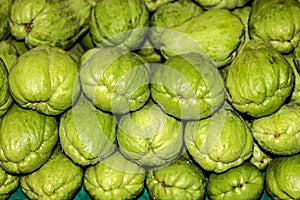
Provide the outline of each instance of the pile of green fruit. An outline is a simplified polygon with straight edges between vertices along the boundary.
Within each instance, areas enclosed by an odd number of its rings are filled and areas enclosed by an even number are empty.
[[[10,199],[17,190],[29,199],[74,199],[78,193],[84,191],[88,199],[140,199],[146,193],[150,199],[171,200],[193,199],[230,200],[259,200],[266,196],[273,199],[300,199],[300,1],[295,0],[47,0],[0,0],[0,199]]]

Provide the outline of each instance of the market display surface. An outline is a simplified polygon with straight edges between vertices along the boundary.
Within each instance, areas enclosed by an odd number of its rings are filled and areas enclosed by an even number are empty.
[[[300,198],[300,1],[296,0],[86,0],[0,0],[0,199],[19,200],[36,199],[89,200],[93,199],[180,200],[292,200]]]

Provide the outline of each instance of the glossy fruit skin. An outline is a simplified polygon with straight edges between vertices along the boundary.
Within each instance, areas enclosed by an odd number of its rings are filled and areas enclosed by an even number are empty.
[[[227,99],[232,104],[235,109],[252,117],[257,118],[269,115],[273,113],[277,110],[284,104],[286,99],[291,95],[294,85],[295,77],[293,69],[287,60],[265,40],[251,40],[244,44],[239,54],[231,64],[227,74],[225,84],[227,91]]]
[[[184,132],[184,140],[188,151],[196,162],[205,170],[217,173],[222,173],[245,162],[252,155],[253,145],[254,141],[249,128],[239,114],[229,106],[226,105],[210,117],[196,121],[187,122]]]
[[[143,191],[144,187],[144,183],[146,175],[144,169],[138,165],[125,158],[120,152],[116,151],[115,153],[96,164],[91,166],[86,169],[84,176],[84,184],[86,189],[90,196],[94,199],[105,199],[118,200],[135,199]]]
[[[19,40],[25,40],[26,44],[31,48],[43,45],[58,47],[66,50],[72,47],[81,36],[88,31],[89,25],[89,17],[95,2],[88,0],[67,0],[63,1],[57,0],[50,1],[42,0],[15,0],[12,5],[10,15],[10,31],[13,36],[14,37]]]
[[[95,164],[108,156],[113,153],[116,147],[117,147],[116,142],[116,119],[112,114],[103,112],[99,109],[96,109],[92,103],[82,94],[81,94],[78,100],[73,107],[61,115],[60,119],[59,136],[61,145],[65,153],[76,163],[82,166],[86,166],[90,165]]]
[[[121,50],[120,48],[94,48],[86,52],[82,57],[80,72],[80,78],[83,92],[92,103],[98,108],[105,111],[120,114],[125,114],[130,111],[134,111],[142,107],[146,103],[150,96],[150,72],[149,65],[145,59],[135,53]]]
[[[300,154],[296,154],[292,156],[281,156],[274,158],[267,168],[266,173],[266,189],[271,198],[275,200],[290,199],[300,199],[300,175],[299,171],[300,165]]]
[[[2,200],[9,199],[10,196],[18,189],[20,182],[20,177],[6,172],[5,170],[0,167],[0,199]]]
[[[45,115],[30,109],[25,109],[15,104],[13,104],[4,116],[0,120],[0,166],[7,172],[20,175],[30,173],[37,169],[46,162],[52,153],[58,140],[58,125],[55,117]]]
[[[47,162],[37,170],[27,175],[21,177],[21,188],[24,193],[31,199],[53,199],[51,200],[60,199],[64,199],[69,200],[73,199],[76,194],[81,186],[83,178],[83,169],[79,166],[73,163],[71,159],[64,154],[61,147],[58,145],[55,149],[53,153]]]
[[[189,120],[206,118],[220,108],[225,99],[225,90],[222,79],[217,69],[210,60],[197,53],[188,53],[186,54],[178,55],[170,58],[162,64],[152,65],[151,95],[154,101],[159,104],[166,113],[180,119]]]
[[[10,91],[14,99],[21,107],[33,109],[48,115],[57,115],[62,113],[72,106],[79,94],[80,90],[78,71],[78,66],[68,53],[60,48],[42,45],[42,46],[37,47],[30,50],[20,56],[11,70],[9,74],[9,81]]]
[[[6,115],[5,114],[13,102],[13,99],[10,93],[9,85],[8,80],[8,71],[2,59],[0,59],[0,117],[4,115]]]
[[[207,192],[210,199],[214,200],[218,200],[245,199],[260,199],[263,192],[264,186],[264,178],[260,170],[253,165],[246,161],[245,163],[237,167],[229,169],[229,170],[221,174],[216,174],[214,173],[209,176],[208,181]]]
[[[146,181],[146,186],[151,198],[164,200],[171,199],[177,200],[188,199],[186,200],[195,199],[205,199],[206,186],[205,177],[203,173],[199,167],[195,165],[192,161],[181,157],[176,160],[170,164],[158,169],[151,171],[147,174]]]
[[[233,10],[233,9],[245,6],[249,1],[250,0],[195,0],[199,5],[208,10],[215,9],[224,9]]]

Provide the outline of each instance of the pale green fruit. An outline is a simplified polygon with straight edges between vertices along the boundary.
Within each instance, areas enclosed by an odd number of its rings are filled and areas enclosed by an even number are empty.
[[[271,162],[272,158],[269,153],[265,152],[260,146],[255,143],[254,142],[253,152],[250,160],[248,161],[255,166],[260,170],[265,170],[269,164]]]
[[[35,171],[27,175],[21,176],[21,189],[24,194],[31,199],[39,199],[56,200],[60,199],[69,200],[73,199],[82,185],[83,177],[83,170],[78,166],[73,163],[71,159],[64,154],[60,146],[58,146],[50,157],[45,164]]]
[[[18,176],[7,173],[5,170],[0,167],[0,200],[5,200],[9,199],[9,198],[18,188],[20,184],[20,177]]]
[[[251,0],[195,0],[195,2],[196,2],[204,8],[208,10],[213,9],[226,9],[230,10],[236,8],[242,7],[246,5]]]
[[[9,73],[9,81],[10,91],[14,99],[21,107],[33,109],[48,115],[57,115],[62,113],[72,106],[78,96],[80,91],[80,87],[78,73],[78,66],[68,53],[65,51],[56,47],[44,46],[39,46],[23,54],[19,57]]]
[[[119,152],[117,150],[115,153],[96,164],[87,168],[84,175],[84,185],[86,190],[91,197],[96,200],[100,199],[111,200],[119,200],[136,199],[138,195],[142,192],[144,188],[145,172],[143,168],[127,159]]]
[[[12,96],[11,96],[9,88],[8,76],[8,72],[4,62],[0,58],[0,117],[4,115],[7,111],[13,102]]]
[[[82,93],[78,100],[73,107],[64,113],[60,118],[59,134],[60,140],[61,145],[65,153],[76,163],[84,166],[87,165],[95,164],[111,154],[112,154],[116,147],[116,120],[113,115],[104,112],[100,110],[95,108],[93,104],[89,101],[86,98]]]
[[[152,170],[147,174],[146,183],[147,190],[151,198],[151,199],[170,200],[170,199],[175,200],[192,200],[196,199],[198,200],[205,199],[205,195],[206,187],[205,177],[201,169],[197,166],[190,160],[188,160],[182,157],[176,160],[168,165],[156,170]]]
[[[0,166],[7,172],[15,174],[25,174],[30,173],[42,166],[48,159],[51,155],[58,140],[58,124],[56,121],[55,117],[45,115],[30,109],[25,109],[20,107],[16,104],[13,104],[5,115],[0,120]]]

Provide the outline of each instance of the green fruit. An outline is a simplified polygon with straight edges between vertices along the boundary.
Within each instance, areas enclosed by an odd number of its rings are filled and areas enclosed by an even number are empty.
[[[149,64],[141,57],[135,53],[121,50],[116,48],[93,48],[85,53],[82,57],[80,72],[80,77],[84,94],[95,104],[95,106],[105,111],[121,114],[136,110],[142,107],[150,97],[150,90],[149,86],[150,82]]]
[[[76,194],[78,190],[81,186],[83,179],[83,170],[78,166],[73,163],[71,159],[66,156],[62,151],[61,147],[57,146],[53,153],[47,162],[37,170],[27,175],[21,176],[21,189],[24,194],[31,199],[51,199],[55,200],[58,199],[71,200]]]
[[[254,142],[253,152],[250,160],[248,161],[255,166],[260,170],[265,170],[271,161],[272,159],[272,157],[267,153],[263,150],[262,150],[260,146],[255,143]]]
[[[93,8],[89,22],[90,26],[90,33],[92,37],[92,41],[98,46],[117,46],[124,49],[136,49],[140,46],[144,39],[147,33],[147,29],[149,16],[149,13],[145,4],[144,0],[98,0],[95,7]]]
[[[253,145],[253,139],[249,129],[245,122],[237,112],[228,105],[226,105],[208,118],[202,119],[198,121],[191,121],[187,122],[184,132],[184,141],[189,152],[197,163],[205,170],[220,173],[225,171],[233,167],[240,165],[252,155]]]
[[[45,115],[29,109],[25,109],[13,104],[5,115],[0,120],[0,166],[6,171],[10,173],[19,174],[30,173],[37,169],[46,162],[51,155],[58,140],[58,125],[54,117]]]
[[[290,53],[297,46],[300,39],[300,2],[293,0],[255,0],[251,7],[251,13],[249,19],[249,31],[251,39],[257,39],[261,38],[269,41],[272,46],[277,50],[282,53]]]
[[[228,65],[236,57],[237,51],[244,42],[245,36],[245,28],[243,23],[239,17],[228,10],[224,9],[216,9],[212,10],[206,11],[178,25],[165,30],[162,34],[160,40],[162,54],[167,58],[175,55],[193,52],[197,52],[203,55],[208,55],[213,60],[217,67],[222,67]]]
[[[261,147],[268,152],[278,155],[292,155],[296,153],[300,152],[300,133],[299,129],[300,117],[300,106],[297,104],[292,103],[284,105],[277,111],[271,115],[257,119],[253,120],[251,128],[252,135]]]
[[[82,94],[79,99],[72,108],[65,112],[60,118],[59,134],[60,140],[61,145],[64,151],[72,160],[78,164],[83,165],[88,165],[95,164],[111,154],[112,154],[116,147],[116,120],[111,114],[107,113],[95,108],[93,104]]]
[[[236,8],[242,7],[246,5],[251,0],[195,0],[199,5],[208,10],[213,9],[226,9],[230,10]]]
[[[11,8],[10,19],[10,31],[13,37],[19,40],[25,40],[26,44],[31,48],[42,45],[47,45],[67,49],[74,45],[77,40],[89,29],[89,18],[94,2],[85,0],[54,0],[50,1],[42,0],[14,0]]]
[[[243,47],[236,58],[231,64],[228,71],[225,84],[227,89],[227,96],[228,100],[233,106],[238,111],[257,118],[269,115],[273,113],[281,107],[292,93],[294,85],[295,77],[293,69],[286,59],[266,41],[262,40],[249,40]]]
[[[0,117],[4,115],[7,111],[13,102],[13,100],[10,93],[8,79],[8,72],[6,67],[1,58],[0,61]]]
[[[199,54],[195,53],[190,53],[172,57],[162,64],[151,65],[152,74],[151,93],[153,100],[159,104],[165,112],[177,118],[186,120],[189,119],[201,119],[209,116],[221,107],[225,99],[225,92],[223,82],[219,72],[210,60]]]
[[[158,105],[150,101],[142,108],[136,111],[121,117],[117,132],[117,138],[120,149],[126,157],[140,165],[151,168],[167,164],[179,157],[183,146],[183,123],[164,113]]]
[[[8,40],[4,40],[0,42],[0,59],[4,62],[5,66],[7,69],[8,73],[9,73],[12,67],[16,61],[19,56],[13,44]]]
[[[33,109],[48,115],[57,115],[62,113],[70,107],[72,106],[73,102],[78,96],[80,89],[77,64],[75,63],[67,52],[59,48],[47,46],[41,46],[34,48],[20,56],[14,66],[13,66],[9,75],[9,81],[10,91],[14,99],[21,107]]]
[[[272,199],[277,200],[285,200],[300,199],[300,170],[299,172],[300,164],[300,153],[295,155],[286,157],[277,157],[272,160],[268,167],[266,171],[266,184],[265,188]]]
[[[20,181],[20,177],[18,176],[12,175],[8,173],[0,167],[0,200],[5,200],[10,198],[11,194],[15,192],[19,186]]]
[[[147,174],[146,183],[147,190],[151,198],[152,199],[168,200],[170,199],[175,200],[179,200],[186,199],[184,200],[196,199],[198,200],[205,199],[206,184],[204,175],[200,168],[194,164],[189,160],[183,158],[179,158],[170,164],[159,169],[151,171]]]
[[[96,164],[87,168],[84,175],[84,185],[86,190],[90,196],[94,199],[119,200],[136,199],[139,194],[143,191],[144,186],[145,174],[144,169],[122,156],[122,154],[116,151],[115,153]]]
[[[175,0],[154,0],[156,1],[150,0],[144,0],[144,1],[149,12],[154,12],[159,8],[165,5],[166,4],[167,4],[174,1]]]
[[[1,0],[0,3],[0,41],[4,40],[8,37],[10,33],[9,26],[9,17],[11,6],[14,0]]]
[[[264,178],[261,172],[253,165],[245,161],[245,163],[237,167],[229,169],[229,170],[221,174],[211,174],[208,179],[207,192],[209,199],[214,200],[231,200],[235,199],[252,200],[259,200],[263,192],[264,186]]]
[[[149,37],[152,43],[154,44],[155,48],[159,49],[161,44],[160,43],[160,38],[163,31],[167,28],[173,27],[179,25],[184,22],[204,12],[203,8],[198,5],[192,1],[188,0],[176,0],[178,1],[169,2],[164,5],[160,7],[152,14],[150,19],[149,22],[151,27],[149,30]]]

